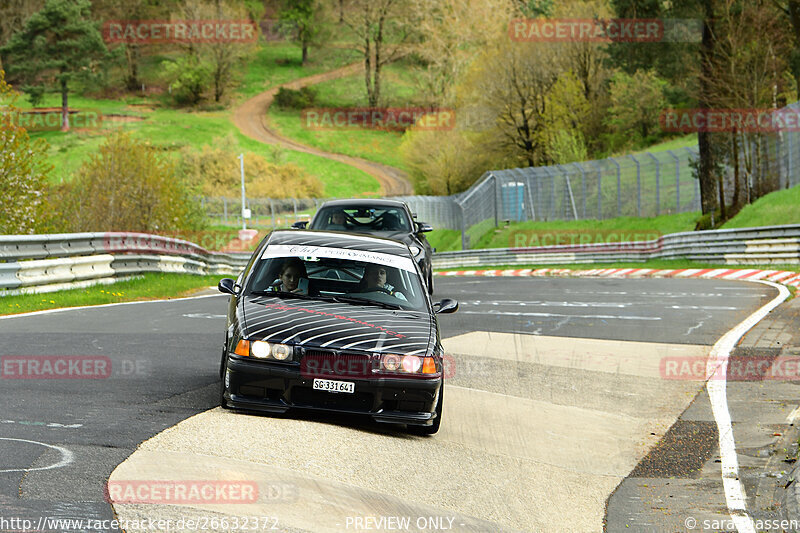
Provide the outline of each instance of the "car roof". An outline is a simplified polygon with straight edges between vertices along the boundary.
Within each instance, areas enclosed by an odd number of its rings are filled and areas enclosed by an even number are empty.
[[[324,202],[320,207],[320,209],[328,207],[339,207],[341,208],[349,206],[358,207],[397,207],[404,208],[407,206],[404,202],[396,200],[378,199],[338,199]]]
[[[329,247],[383,253],[406,257],[412,256],[406,244],[394,240],[362,234],[351,234],[319,230],[274,230],[268,238],[267,246],[274,245],[291,245]]]

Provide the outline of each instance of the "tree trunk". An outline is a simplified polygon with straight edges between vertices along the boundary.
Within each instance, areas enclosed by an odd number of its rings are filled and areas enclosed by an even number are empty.
[[[731,135],[732,141],[732,147],[734,175],[734,189],[731,206],[734,214],[740,210],[740,181],[741,177],[740,168],[738,144],[738,136],[735,127]]]
[[[62,108],[62,125],[61,132],[68,132],[70,128],[69,124],[68,91],[67,83],[66,79],[62,79],[61,82]]]
[[[788,7],[789,15],[795,36],[795,52],[796,54],[800,53],[798,49],[800,46],[800,0],[789,0]],[[793,73],[795,77],[796,85],[800,89],[800,66],[793,66]]]
[[[716,182],[713,175],[715,170],[714,153],[709,132],[699,131],[698,136],[699,159],[698,176],[701,198],[701,206],[703,214],[713,213],[717,209]],[[709,93],[711,89],[708,85],[713,75],[712,60],[714,48],[713,26],[714,8],[714,0],[703,0],[704,15],[702,39],[700,55],[701,67],[701,73],[699,81],[699,88],[700,96],[698,104],[701,109],[708,109],[710,105]]]
[[[383,31],[385,19],[384,14],[379,18],[378,27],[378,32],[374,39],[375,55],[375,64],[373,82],[373,93],[372,98],[373,102],[369,103],[371,107],[377,107],[380,101],[381,83],[381,54],[383,42]]]
[[[140,89],[141,84],[138,78],[139,46],[135,44],[130,44],[126,46],[126,58],[128,62],[128,76],[126,83],[128,90],[133,91]]]

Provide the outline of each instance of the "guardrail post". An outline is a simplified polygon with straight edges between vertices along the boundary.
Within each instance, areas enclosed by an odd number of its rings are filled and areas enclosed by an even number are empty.
[[[276,228],[275,215],[274,203],[273,199],[270,198],[269,200],[271,216],[271,221],[273,229]]]
[[[675,162],[676,170],[676,213],[680,213],[680,160],[678,156],[671,150],[665,151],[670,154],[674,158]]]

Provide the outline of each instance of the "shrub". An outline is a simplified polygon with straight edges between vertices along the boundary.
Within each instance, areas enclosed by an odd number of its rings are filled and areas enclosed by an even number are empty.
[[[46,144],[43,140],[32,141],[24,128],[19,126],[15,118],[18,111],[15,104],[19,96],[4,80],[4,72],[0,69],[0,198],[0,234],[26,234],[36,232],[44,206],[43,201],[46,185],[46,177],[53,168],[45,163]]]
[[[185,148],[182,153],[181,173],[192,181],[196,189],[205,196],[215,197],[220,196],[236,197],[240,195],[241,181],[240,163],[238,159],[239,152],[232,138],[228,137],[216,142],[214,146],[204,146],[201,151]],[[273,164],[257,154],[247,153],[245,157],[245,181],[246,193],[248,197],[293,198],[318,197],[322,194],[323,186],[319,180],[293,164]]]
[[[303,109],[311,107],[316,103],[316,91],[309,87],[304,87],[299,90],[294,90],[283,87],[281,87],[275,97],[274,101],[277,106],[282,109]]]
[[[70,231],[120,231],[159,232],[201,228],[204,218],[195,194],[186,180],[178,174],[176,165],[169,157],[147,143],[133,138],[127,133],[117,133],[108,139],[90,159],[79,170],[69,188],[62,211],[70,218]]]

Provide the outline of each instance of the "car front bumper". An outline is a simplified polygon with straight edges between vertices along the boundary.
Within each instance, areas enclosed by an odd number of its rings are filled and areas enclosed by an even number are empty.
[[[248,361],[234,356],[228,358],[224,378],[228,383],[223,394],[229,408],[276,413],[282,413],[292,409],[309,409],[370,416],[377,422],[430,426],[436,417],[436,409],[442,381],[441,377],[425,378],[372,377],[368,379],[342,376],[306,376],[301,373],[299,366],[262,362]],[[355,389],[354,393],[320,391],[313,389],[314,377],[331,380],[353,382]]]

